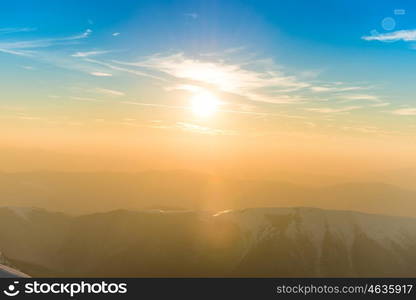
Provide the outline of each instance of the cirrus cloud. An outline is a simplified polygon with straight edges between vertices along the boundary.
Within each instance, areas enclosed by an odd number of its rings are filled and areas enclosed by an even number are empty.
[[[412,29],[414,30],[402,30],[386,33],[379,33],[368,36],[364,36],[361,38],[367,41],[376,41],[387,42],[396,41],[400,40],[408,42],[409,41],[416,41],[416,29]]]
[[[325,114],[332,113],[337,113],[346,112],[362,108],[361,106],[347,106],[349,107],[333,108],[324,107],[320,108],[307,108],[304,110],[321,113],[327,113]]]
[[[396,115],[409,116],[416,116],[416,108],[403,108],[401,109],[393,110],[392,113]]]
[[[124,96],[125,94],[126,93],[116,90],[109,89],[103,88],[96,88],[95,91],[99,93],[111,96]]]
[[[90,76],[91,75],[99,77],[111,77],[112,75],[113,74],[102,72],[90,72]]]
[[[157,73],[169,77],[170,79],[188,82],[196,82],[210,86],[220,91],[242,96],[254,101],[273,103],[284,103],[297,102],[304,99],[301,97],[283,93],[285,90],[296,91],[310,86],[310,84],[302,81],[292,75],[288,75],[273,67],[261,71],[254,68],[249,68],[247,64],[227,63],[223,61],[205,61],[187,57],[182,53],[164,56],[160,55],[154,55],[139,61],[133,62],[116,62],[116,63],[146,70],[150,74]]]

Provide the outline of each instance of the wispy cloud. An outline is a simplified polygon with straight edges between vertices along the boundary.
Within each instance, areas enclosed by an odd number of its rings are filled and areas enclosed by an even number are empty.
[[[297,119],[303,119],[306,117],[301,116],[282,113],[275,113],[258,111],[239,109],[240,110],[226,109],[219,109],[219,112],[223,113],[249,115],[259,117],[274,117],[278,118]],[[119,103],[130,105],[155,107],[167,109],[185,110],[189,110],[189,106],[172,105],[152,103],[139,102],[135,101],[123,101]]]
[[[77,35],[71,36],[64,38],[59,39],[61,40],[72,40],[81,39],[89,37],[92,33],[93,31],[90,29],[85,30],[83,33]]]
[[[94,102],[98,102],[100,101],[94,98],[82,97],[75,96],[71,96],[73,97],[70,97],[70,99],[80,101]]]
[[[82,39],[86,39],[92,34],[92,30],[88,29],[80,33],[63,37],[26,40],[17,40],[5,42],[0,42],[0,52],[21,56],[24,56],[40,62],[49,64],[61,68],[76,71],[78,71],[99,77],[110,77],[114,75],[105,68],[97,68],[96,63],[88,62],[88,58],[112,52],[114,52],[109,50],[79,51],[68,56],[68,51],[58,48],[51,48],[55,46],[70,46],[76,44],[80,44]]]
[[[40,39],[32,40],[16,41],[4,42],[0,42],[0,52],[9,53],[9,54],[29,56],[34,53],[26,50],[31,49],[45,48],[58,45],[63,45],[74,42],[78,40],[84,39],[90,36],[93,30],[87,29],[87,30],[79,34],[65,37],[57,38]]]
[[[36,120],[43,120],[43,118],[31,116],[17,116],[18,119],[31,121]]]
[[[200,134],[215,135],[234,135],[238,134],[235,131],[219,129],[211,128],[212,127],[201,126],[196,124],[184,122],[177,122],[176,125],[178,128],[182,130]]]
[[[129,73],[135,75],[145,77],[147,77],[162,81],[167,81],[165,78],[151,74],[147,72],[144,72],[123,67],[107,62],[89,58],[84,58],[84,61],[102,66],[112,70]]]
[[[362,108],[361,106],[347,106],[349,107],[333,108],[324,107],[322,108],[305,108],[305,110],[314,112],[330,114],[331,113],[337,113],[346,112]]]
[[[364,36],[361,38],[367,41],[380,41],[385,42],[398,41],[400,40],[408,42],[409,41],[416,41],[416,29],[412,29],[414,30],[401,30],[392,32],[384,33],[379,33],[367,36]]]
[[[10,34],[14,33],[31,32],[36,31],[36,28],[22,27],[24,28],[0,28],[0,34]]]
[[[393,134],[397,135],[397,132],[384,130],[378,127],[374,126],[344,126],[340,128],[345,131],[353,131],[365,134],[370,134],[385,135],[389,135]]]
[[[9,54],[20,56],[32,56],[34,52],[32,51],[20,50],[16,50],[4,48],[0,48],[0,52],[4,53]],[[0,45],[1,47],[1,43]]]
[[[116,90],[109,89],[103,88],[96,88],[95,91],[102,94],[113,96],[124,96],[125,94],[126,93]]]
[[[152,103],[148,103],[133,101],[123,101],[120,103],[131,105],[142,106],[157,107],[162,108],[177,109],[181,109],[179,110],[185,109],[189,109],[188,107],[173,105],[169,105]]]
[[[355,86],[341,86],[337,85],[327,86],[322,86],[316,85],[318,86],[310,86],[310,90],[314,92],[343,92],[359,90],[366,89],[369,87]]]
[[[332,88],[331,87],[321,86],[313,86],[309,88],[314,92],[325,92],[332,91]]]
[[[77,52],[71,55],[73,57],[87,57],[99,55],[109,53],[109,51],[88,51],[84,52]]]
[[[28,65],[25,65],[23,66],[20,67],[27,70],[34,70],[36,69],[32,66]]]
[[[339,96],[344,100],[340,102],[344,102],[362,101],[379,102],[380,102],[380,100],[378,96],[369,94],[350,94],[344,95],[346,94]]]
[[[118,32],[113,32],[115,33],[111,33],[113,34],[111,35],[115,37],[120,35],[122,33]]]
[[[268,66],[262,66],[265,70],[256,70],[252,65],[250,69],[249,64],[226,63],[223,61],[204,61],[187,57],[182,53],[164,56],[160,55],[155,55],[136,62],[116,62],[120,64],[141,69],[143,74],[158,74],[166,76],[172,80],[181,81],[185,83],[196,82],[203,84],[221,91],[245,97],[251,100],[256,101],[274,103],[286,103],[297,102],[304,99],[302,97],[281,93],[288,89],[294,91],[311,86],[309,84],[299,80],[294,76],[285,74],[281,71],[276,69],[273,65]]]
[[[196,85],[188,84],[180,84],[166,87],[167,92],[168,91],[175,90],[180,90],[187,91],[192,93],[196,93],[205,91],[205,89],[200,86]]]
[[[396,115],[409,116],[416,116],[416,108],[403,108],[401,109],[393,110],[392,113]]]
[[[199,18],[199,14],[194,12],[189,12],[191,13],[185,13],[184,16],[194,19],[195,19]]]
[[[151,120],[149,125],[145,125],[145,127],[156,129],[165,130],[178,130],[192,133],[197,134],[217,136],[222,136],[235,135],[239,134],[236,131],[230,130],[221,129],[198,125],[193,123],[185,122],[166,123],[160,120]],[[125,118],[121,120],[120,124],[128,126],[140,127],[144,125],[139,125],[135,123],[136,119],[130,118]]]
[[[374,107],[383,107],[388,106],[392,103],[387,102],[384,102],[380,103],[372,104],[369,106]]]
[[[91,75],[99,77],[109,77],[113,76],[112,74],[103,72],[90,72],[90,76]]]

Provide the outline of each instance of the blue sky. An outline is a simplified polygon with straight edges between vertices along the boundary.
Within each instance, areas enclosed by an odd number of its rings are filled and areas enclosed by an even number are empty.
[[[130,109],[118,103],[154,106],[162,111],[186,106],[185,97],[207,90],[220,96],[224,113],[281,116],[306,119],[304,123],[330,127],[325,120],[336,117],[341,128],[356,128],[393,134],[400,129],[411,132],[414,128],[415,114],[413,74],[416,66],[416,4],[411,1],[322,1],[121,1],[3,1],[0,7],[0,51],[2,102],[3,108],[29,110],[27,118],[40,119],[47,114],[63,118],[68,111],[81,116],[87,115],[81,101],[93,103],[108,100],[105,104],[93,104],[87,109],[91,117],[98,118],[104,107],[123,117]],[[58,108],[55,103],[70,102]],[[290,126],[299,126],[289,119]],[[356,127],[346,123],[356,121]],[[16,112],[6,111],[2,114],[12,114]],[[273,120],[267,129],[273,128]],[[394,122],[404,127],[397,128]]]

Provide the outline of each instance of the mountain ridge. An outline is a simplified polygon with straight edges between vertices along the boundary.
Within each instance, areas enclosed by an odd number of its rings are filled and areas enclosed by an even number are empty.
[[[19,269],[32,276],[73,277],[368,277],[387,277],[391,276],[414,277],[416,273],[416,218],[379,215],[348,211],[325,210],[317,208],[300,207],[271,208],[265,207],[216,212],[204,211],[142,211],[120,210],[77,216],[71,216],[35,210],[24,215],[14,209],[0,208],[0,216],[5,216],[8,209],[9,216],[5,221],[12,221],[14,227],[23,231],[13,239],[5,239],[4,229],[0,228],[0,249]]]
[[[346,210],[358,210],[363,212],[416,217],[416,191],[404,189],[385,183],[348,183],[324,187],[309,187],[283,182],[247,180],[236,180],[199,174],[198,176],[191,172],[149,172],[132,174],[110,173],[56,173],[42,172],[40,173],[30,173],[0,174],[0,205],[33,206],[55,211],[63,211],[74,214],[81,214],[125,208],[130,209],[167,208],[189,210],[214,210],[237,209],[261,206],[309,206],[327,209]]]

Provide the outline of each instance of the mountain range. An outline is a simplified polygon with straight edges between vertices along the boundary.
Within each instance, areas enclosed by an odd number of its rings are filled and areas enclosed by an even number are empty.
[[[241,209],[253,207],[288,207],[301,206],[340,210],[353,210],[371,213],[416,217],[416,190],[402,188],[397,186],[378,182],[342,183],[327,186],[313,187],[286,182],[267,180],[251,180],[233,179],[185,171],[172,171],[168,172],[150,171],[139,173],[120,173],[102,172],[90,173],[40,172],[18,173],[0,173],[0,205],[36,207],[76,214],[103,212],[120,209],[135,210],[152,209],[175,210],[205,210],[216,211],[230,209]]]
[[[368,277],[416,277],[416,218],[411,218],[302,207],[284,208],[251,208],[216,212],[208,211],[175,211],[149,210],[143,211],[121,210],[75,216],[38,209],[17,207],[1,207],[0,212],[0,250],[13,267],[31,276],[56,277],[179,277],[187,276],[206,277]]]

